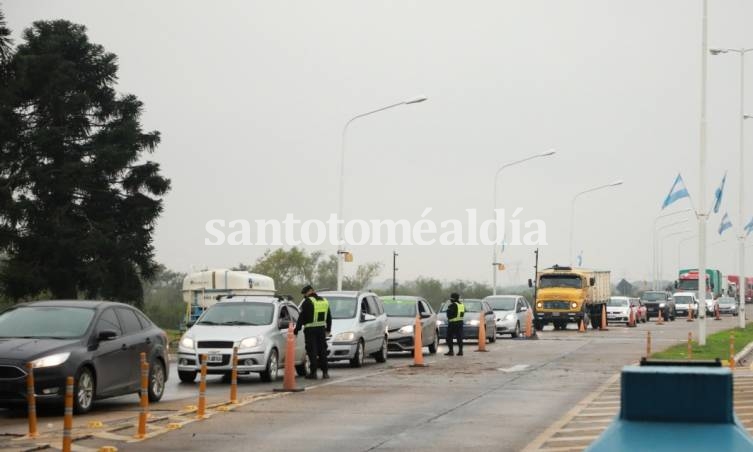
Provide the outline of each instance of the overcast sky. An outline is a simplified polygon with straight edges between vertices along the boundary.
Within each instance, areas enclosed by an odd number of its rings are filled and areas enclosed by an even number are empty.
[[[699,142],[701,1],[676,0],[356,1],[80,1],[2,0],[2,7],[15,37],[34,20],[62,18],[88,26],[89,38],[119,56],[119,92],[136,94],[145,104],[144,128],[162,132],[162,142],[153,157],[173,183],[155,236],[156,260],[180,271],[255,262],[265,246],[204,246],[205,224],[209,219],[282,219],[290,212],[300,219],[325,218],[337,211],[340,140],[343,124],[354,115],[418,95],[429,96],[428,102],[393,109],[358,121],[350,128],[346,159],[345,218],[418,220],[426,207],[433,207],[429,220],[465,219],[465,209],[478,208],[480,221],[491,216],[493,173],[504,163],[556,147],[557,155],[505,170],[500,181],[500,209],[524,208],[520,218],[545,220],[549,245],[541,248],[542,265],[568,262],[570,205],[577,192],[621,178],[625,184],[619,187],[582,196],[576,206],[575,249],[583,251],[583,266],[611,269],[614,278],[644,279],[651,275],[651,226],[677,173],[681,172],[697,206],[701,194],[710,199],[725,170],[729,170],[723,205],[738,228],[738,151],[739,59],[735,54],[709,57],[707,191],[699,194]],[[491,248],[484,246],[434,246],[399,247],[399,278],[432,277],[490,281]],[[709,46],[753,48],[753,4],[740,0],[711,0],[709,8]],[[501,283],[518,283],[530,277],[534,249],[519,245],[505,249]],[[725,232],[727,242],[711,246],[709,265],[737,273],[735,230]],[[392,246],[354,246],[355,262],[383,261],[383,279],[391,275]],[[692,232],[665,240],[664,277],[677,275],[678,239]],[[687,240],[680,255],[681,266],[697,266],[696,240]],[[753,175],[753,124],[750,120],[746,172]],[[716,242],[721,212],[709,221],[709,242]],[[663,231],[697,230],[693,221]],[[746,206],[753,206],[753,181],[746,188]],[[685,199],[666,210],[690,207]]]

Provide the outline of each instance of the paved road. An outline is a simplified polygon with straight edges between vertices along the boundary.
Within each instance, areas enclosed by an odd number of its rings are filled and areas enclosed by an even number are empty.
[[[634,328],[611,326],[609,332],[544,331],[538,341],[502,339],[488,346],[489,353],[474,353],[475,344],[468,344],[464,357],[426,356],[431,367],[418,369],[408,367],[411,358],[391,356],[386,364],[370,364],[360,370],[337,365],[331,372],[334,378],[328,382],[318,381],[305,392],[251,403],[229,413],[222,413],[143,443],[117,444],[118,450],[245,450],[252,441],[257,450],[330,450],[334,447],[343,450],[454,450],[474,447],[481,450],[520,450],[579,401],[627,364],[638,360],[645,352],[645,332],[651,330],[655,350],[686,339],[688,330],[697,331],[697,324],[679,320],[660,326],[653,322]],[[76,424],[81,425],[94,418],[115,419],[135,415],[138,408],[135,395],[102,402],[93,415],[77,417]],[[165,401],[152,407],[154,414],[181,410],[185,404],[194,403],[195,385],[178,384],[175,378],[169,385]],[[267,394],[281,383],[263,384],[254,377],[241,383],[241,394]],[[1,412],[2,433],[24,432],[25,419],[21,416]],[[214,377],[207,387],[213,401],[226,399],[228,385]],[[737,319],[726,318],[719,322],[707,320],[709,332],[733,326]],[[52,430],[59,429],[59,418],[49,413],[40,421]],[[85,440],[76,443],[85,447],[96,447],[103,444]]]

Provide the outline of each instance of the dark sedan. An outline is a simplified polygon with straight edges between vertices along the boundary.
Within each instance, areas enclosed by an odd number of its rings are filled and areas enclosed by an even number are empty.
[[[422,346],[427,346],[431,354],[436,353],[439,342],[439,338],[437,326],[437,316],[427,301],[423,298],[411,296],[382,296],[385,311],[388,317],[388,351],[395,352],[414,352],[414,331],[415,319],[418,310],[422,327]]]
[[[140,385],[140,353],[145,351],[149,365],[149,378],[148,393],[150,401],[157,401],[162,397],[168,374],[168,345],[166,333],[154,325],[142,312],[125,304],[102,301],[44,301],[16,305],[0,313],[0,406],[16,405],[26,400],[27,362],[33,365],[36,398],[40,402],[61,402],[64,396],[66,376],[74,376],[74,410],[79,413],[88,412],[92,407],[94,400],[109,397],[138,392]]]

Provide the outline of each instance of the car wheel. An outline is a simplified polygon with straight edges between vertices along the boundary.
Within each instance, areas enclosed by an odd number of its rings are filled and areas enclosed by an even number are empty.
[[[388,357],[387,338],[384,338],[383,341],[381,348],[373,355],[377,363],[382,363],[386,362]]]
[[[164,393],[166,376],[164,363],[159,359],[155,359],[153,363],[149,367],[149,375],[148,396],[149,402],[158,402],[162,397]]]
[[[438,337],[439,335],[438,330],[435,334],[434,341],[428,346],[430,354],[435,354],[437,351],[439,343]]]
[[[296,371],[297,375],[302,377],[307,375],[310,374],[310,369],[311,367],[309,359],[307,354],[304,354],[304,356],[303,360],[301,364],[295,366]]]
[[[179,378],[181,382],[186,383],[193,383],[196,377],[197,373],[196,371],[183,371],[179,370],[178,373]]]
[[[515,328],[512,334],[511,335],[512,338],[518,338],[520,335],[520,325],[518,321],[515,326]]]
[[[260,373],[261,380],[265,382],[271,382],[277,380],[279,367],[278,354],[277,349],[272,349],[269,357],[267,363],[266,370]]]
[[[356,368],[362,367],[364,362],[364,345],[363,341],[359,340],[357,347],[355,356],[350,360],[350,366]]]
[[[93,404],[95,392],[95,378],[92,370],[88,367],[82,367],[77,373],[74,382],[74,389],[73,406],[75,414],[81,414],[89,412],[91,409]]]

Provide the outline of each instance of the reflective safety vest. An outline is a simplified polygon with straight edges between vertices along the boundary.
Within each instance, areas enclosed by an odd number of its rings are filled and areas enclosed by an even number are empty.
[[[321,299],[317,299],[313,297],[309,298],[313,305],[313,320],[310,322],[305,324],[304,327],[310,328],[311,327],[322,327],[326,326],[326,321],[327,313],[329,309],[329,304],[327,300],[323,298]]]
[[[464,313],[464,306],[462,302],[457,302],[455,304],[457,308],[457,312],[455,317],[448,319],[449,322],[461,322],[463,321]]]

